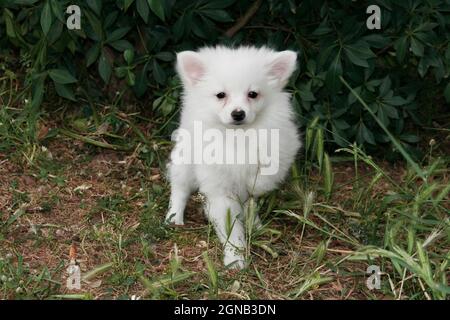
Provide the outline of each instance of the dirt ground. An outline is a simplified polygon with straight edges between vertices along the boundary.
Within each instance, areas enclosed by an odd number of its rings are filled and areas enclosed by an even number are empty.
[[[57,295],[87,293],[94,299],[142,297],[171,298],[278,299],[294,298],[305,299],[365,299],[369,298],[388,299],[392,297],[382,292],[368,291],[365,285],[367,263],[355,261],[335,263],[355,250],[348,243],[327,237],[313,229],[307,228],[303,235],[301,226],[289,217],[277,214],[268,226],[282,234],[263,235],[261,239],[277,252],[276,257],[253,245],[251,268],[241,272],[226,270],[221,266],[221,247],[201,211],[201,197],[196,196],[190,201],[186,215],[186,226],[173,228],[161,225],[167,205],[168,187],[160,168],[145,168],[140,160],[124,153],[95,148],[69,138],[57,137],[41,151],[39,157],[44,157],[39,168],[0,153],[0,209],[2,222],[6,223],[14,214],[18,217],[9,225],[1,238],[0,257],[13,253],[13,265],[20,256],[31,278],[47,270],[46,276],[37,283],[33,279],[25,290],[28,295],[45,298]],[[347,198],[352,197],[354,167],[352,163],[334,164],[335,184],[341,185],[334,196],[345,207]],[[94,275],[89,282],[83,282],[81,291],[70,291],[65,286],[70,247],[84,274],[94,270]],[[142,277],[155,281],[171,274],[171,266],[178,256],[182,272],[195,272],[188,280],[171,284],[155,293],[142,281]],[[219,281],[217,293],[213,293],[203,253],[207,251],[218,271]],[[405,173],[401,166],[384,163],[382,167],[399,180]],[[372,172],[364,164],[358,167],[359,175],[370,181]],[[96,273],[96,267],[112,262],[112,267]],[[321,257],[317,257],[317,248],[326,243],[326,248]],[[380,192],[386,186],[379,182],[373,192]],[[312,175],[311,180],[320,180],[319,176]],[[12,298],[12,293],[7,292],[6,297]],[[283,190],[278,193],[283,198]]]

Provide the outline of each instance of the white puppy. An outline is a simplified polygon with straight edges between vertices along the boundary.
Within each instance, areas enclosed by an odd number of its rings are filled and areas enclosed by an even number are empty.
[[[275,188],[285,177],[301,145],[296,125],[293,120],[293,113],[289,94],[282,91],[296,66],[296,53],[292,51],[276,52],[267,48],[242,47],[236,48],[217,47],[213,48],[203,48],[196,52],[190,51],[181,52],[177,56],[177,70],[184,86],[183,105],[176,146],[172,152],[172,160],[168,167],[171,186],[171,193],[169,209],[166,218],[167,222],[181,225],[185,222],[183,216],[187,200],[193,191],[198,190],[206,196],[207,202],[205,209],[207,217],[214,226],[219,239],[224,245],[224,264],[239,268],[245,267],[244,253],[246,244],[243,213],[249,197],[256,197]],[[240,133],[244,138],[261,138],[248,144],[232,145],[228,139],[230,132]],[[211,153],[211,146],[205,145],[205,141],[214,141],[218,147]],[[248,159],[244,162],[235,160],[233,152],[239,156],[245,155]],[[268,153],[269,148],[272,152],[270,158],[260,150]],[[266,166],[266,173],[262,172],[263,162]],[[203,135],[198,137],[199,125]],[[255,216],[255,223],[259,224],[259,218]],[[188,143],[189,136],[195,141]],[[196,158],[192,154],[201,156]]]

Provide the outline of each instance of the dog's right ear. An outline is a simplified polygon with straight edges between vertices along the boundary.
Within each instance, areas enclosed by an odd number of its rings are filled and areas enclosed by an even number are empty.
[[[295,69],[296,65],[297,53],[293,51],[288,50],[275,53],[274,58],[270,63],[268,67],[268,74],[272,84],[281,88],[285,86],[289,78]]]
[[[201,60],[199,54],[193,51],[184,51],[177,54],[177,70],[182,80],[185,85],[194,86],[197,82],[201,80],[201,79],[205,73],[205,69],[204,65]]]

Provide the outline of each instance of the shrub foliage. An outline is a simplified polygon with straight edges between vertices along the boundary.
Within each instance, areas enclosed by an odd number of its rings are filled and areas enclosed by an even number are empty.
[[[220,43],[232,45],[243,44],[267,45],[280,50],[288,48],[299,51],[299,68],[290,85],[300,122],[304,124],[317,117],[325,130],[327,141],[343,147],[354,141],[369,147],[386,143],[390,140],[361,105],[342,83],[341,75],[366,102],[382,123],[403,143],[416,143],[419,138],[408,130],[408,123],[422,124],[431,119],[424,116],[434,109],[430,105],[441,105],[450,100],[450,87],[448,80],[450,69],[450,0],[391,0],[367,1],[286,0],[280,1],[192,0],[3,0],[0,17],[0,50],[16,52],[28,66],[26,84],[31,96],[29,109],[36,112],[51,87],[63,98],[77,102],[84,94],[97,99],[104,98],[106,93],[125,90],[152,106],[158,114],[168,118],[175,112],[179,86],[173,71],[175,52]],[[66,25],[67,17],[66,8],[74,3],[81,8],[81,30],[69,30]],[[365,10],[372,4],[377,4],[381,9],[381,30],[369,30],[365,23],[370,16]]]

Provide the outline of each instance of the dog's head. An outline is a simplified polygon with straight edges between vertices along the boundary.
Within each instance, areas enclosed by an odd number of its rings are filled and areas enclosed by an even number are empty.
[[[267,107],[283,89],[296,66],[297,53],[290,51],[276,52],[267,48],[242,47],[234,49],[223,47],[215,48],[203,48],[197,52],[191,51],[180,52],[177,56],[177,70],[182,80],[185,92],[190,95],[195,96],[195,102],[202,106],[202,112],[211,113],[211,117],[216,115],[225,126],[234,126],[253,123],[257,118],[259,113]]]

